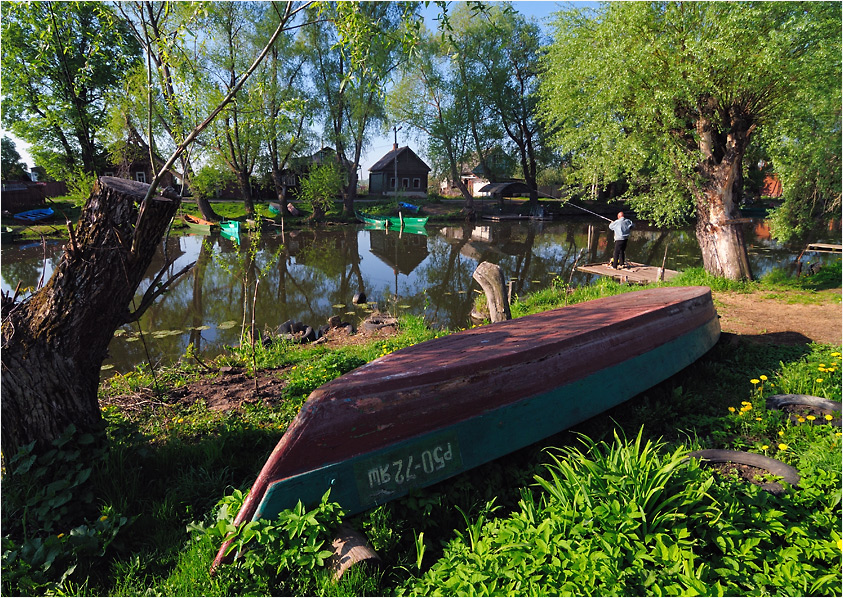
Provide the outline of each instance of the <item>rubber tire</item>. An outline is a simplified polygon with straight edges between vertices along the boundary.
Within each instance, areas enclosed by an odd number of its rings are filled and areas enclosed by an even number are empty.
[[[778,410],[787,405],[805,405],[835,412],[839,412],[843,411],[843,404],[820,397],[800,394],[783,394],[779,395],[772,395],[766,398],[766,408],[769,410]],[[824,418],[819,418],[811,422],[812,425],[819,425],[828,423]],[[839,417],[828,422],[835,426],[841,427],[841,419]],[[796,422],[797,417],[791,413],[790,420]]]
[[[735,451],[716,449],[704,449],[689,453],[689,457],[696,458],[702,462],[720,463],[731,462],[746,465],[763,469],[782,479],[793,487],[797,489],[801,477],[797,469],[780,461],[761,455],[744,451]],[[777,482],[760,484],[761,488],[777,495],[782,494],[784,490],[783,486]]]

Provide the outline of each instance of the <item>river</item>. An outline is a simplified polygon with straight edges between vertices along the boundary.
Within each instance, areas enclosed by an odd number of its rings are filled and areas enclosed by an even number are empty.
[[[248,238],[244,235],[242,247],[222,236],[171,236],[166,242],[166,253],[173,262],[170,275],[194,261],[197,265],[148,310],[137,324],[119,328],[109,347],[103,375],[128,371],[147,361],[165,365],[180,359],[191,342],[201,355],[210,357],[239,342],[243,322],[250,319],[254,299],[256,326],[261,331],[273,330],[289,318],[319,328],[334,314],[356,326],[374,308],[397,315],[406,313],[420,315],[432,326],[456,328],[468,327],[471,308],[480,288],[471,276],[478,263],[485,260],[500,265],[516,296],[547,287],[557,278],[576,286],[590,283],[596,277],[573,271],[575,263],[608,262],[614,244],[604,220],[575,218],[553,221],[484,222],[462,226],[429,224],[424,235],[365,229],[351,224],[288,232],[265,232],[253,263],[248,258]],[[678,270],[701,265],[700,252],[692,229],[652,229],[638,222],[632,233],[627,251],[628,259]],[[39,243],[2,245],[2,290],[12,292],[18,283],[29,292],[48,279],[63,250],[61,243],[49,240],[45,250]],[[744,224],[753,273],[758,277],[777,267],[792,269],[802,247],[786,246],[774,242],[763,219]],[[165,262],[164,242],[138,292],[138,300]],[[259,278],[256,297],[253,284],[244,292],[244,271],[251,281]],[[354,305],[352,300],[356,293],[364,293],[369,304]],[[825,259],[813,253],[810,260]]]

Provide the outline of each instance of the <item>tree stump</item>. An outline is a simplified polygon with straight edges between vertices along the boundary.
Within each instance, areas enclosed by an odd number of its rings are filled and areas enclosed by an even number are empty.
[[[158,292],[148,292],[132,312],[130,306],[172,218],[180,205],[181,198],[157,196],[143,202],[150,185],[113,177],[102,177],[95,185],[60,261],[46,285],[21,303],[3,306],[2,341],[2,451],[9,459],[23,446],[35,440],[38,451],[44,450],[72,424],[82,433],[102,433],[103,427],[97,396],[101,366],[115,329],[138,318]],[[158,288],[157,278],[150,287]]]
[[[491,321],[493,323],[511,319],[511,314],[502,271],[499,266],[488,262],[482,262],[477,267],[472,277],[480,284],[486,296]]]

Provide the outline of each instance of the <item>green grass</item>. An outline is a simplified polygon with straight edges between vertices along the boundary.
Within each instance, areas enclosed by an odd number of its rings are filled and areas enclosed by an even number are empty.
[[[224,414],[178,400],[179,389],[203,373],[189,358],[152,376],[146,367],[114,378],[103,385],[102,396],[111,449],[97,459],[68,440],[48,462],[32,462],[30,467],[45,474],[59,466],[74,477],[50,496],[38,495],[15,479],[3,476],[3,593],[97,595],[359,595],[504,594],[655,595],[659,594],[824,595],[840,590],[840,428],[792,424],[779,412],[765,409],[763,397],[776,393],[817,393],[839,401],[840,347],[824,345],[792,346],[720,343],[691,366],[631,400],[576,427],[435,486],[371,510],[352,519],[384,560],[380,569],[355,569],[337,585],[324,568],[273,560],[276,556],[242,561],[211,576],[208,569],[221,537],[208,526],[230,524],[233,500],[247,488],[309,392],[321,384],[383,354],[445,333],[428,330],[420,318],[403,318],[400,336],[335,350],[277,342],[258,349],[258,366],[286,379],[284,395],[276,408],[255,404]],[[738,449],[766,454],[796,466],[802,475],[801,489],[779,497],[683,460],[686,451],[704,447]],[[635,289],[604,280],[590,287],[570,291],[562,281],[512,304],[514,316]],[[692,272],[675,284],[701,283],[735,292],[816,292],[803,282],[767,280],[740,286]],[[51,503],[85,506],[90,514],[80,528],[63,528]],[[260,528],[282,556],[298,545],[298,537],[283,539],[281,521]],[[233,349],[217,362],[249,369],[252,353]],[[310,528],[315,546],[331,533],[330,517],[322,522]],[[137,396],[137,402],[116,403],[116,395]]]

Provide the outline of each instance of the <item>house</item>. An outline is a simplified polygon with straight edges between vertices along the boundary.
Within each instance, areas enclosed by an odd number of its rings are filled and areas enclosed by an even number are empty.
[[[461,167],[460,179],[473,197],[485,197],[490,193],[480,190],[492,183],[496,183],[514,181],[512,177],[516,168],[516,161],[497,146],[488,151],[484,161],[475,153],[469,159],[469,164],[475,164],[469,169],[464,163]],[[445,195],[460,195],[459,187],[451,181],[446,179],[440,183],[440,194]]]
[[[129,179],[144,183],[151,183],[154,177],[148,144],[138,133],[131,129],[127,141],[112,149],[112,153],[116,156],[112,165],[113,169],[105,170],[102,175]],[[172,169],[165,173],[159,183],[159,188],[170,186],[180,188],[183,179],[181,175]],[[164,160],[157,153],[154,157],[156,171],[164,166]]]
[[[431,168],[423,161],[407,146],[398,148],[397,144],[393,144],[393,149],[369,168],[369,194],[395,194],[396,190],[403,195],[423,197],[427,195],[428,177]]]
[[[337,154],[335,149],[328,147],[324,147],[310,155],[291,158],[289,162],[289,167],[284,169],[281,174],[282,184],[286,185],[288,197],[294,198],[298,195],[301,185],[301,181],[307,177],[311,169],[326,163],[337,163]],[[351,172],[352,164],[349,160],[343,158],[341,162],[346,175]]]

